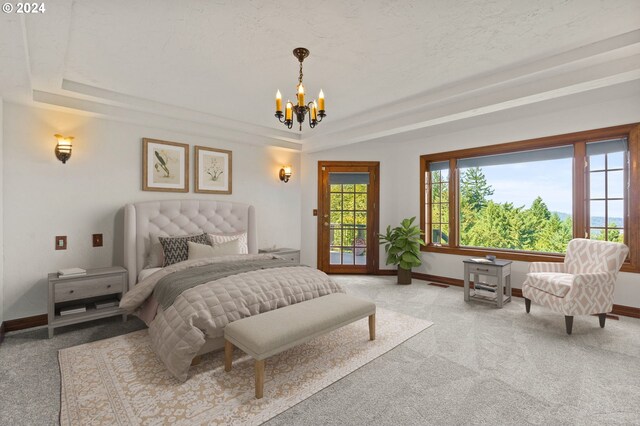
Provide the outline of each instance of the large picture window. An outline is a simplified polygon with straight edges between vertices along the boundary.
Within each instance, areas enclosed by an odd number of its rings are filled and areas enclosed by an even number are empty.
[[[539,139],[421,156],[422,220],[427,243],[423,250],[456,254],[481,255],[492,253],[504,258],[519,260],[561,260],[571,238],[588,238],[626,243],[630,248],[630,255],[622,270],[638,271],[639,207],[640,183],[638,179],[638,124]]]

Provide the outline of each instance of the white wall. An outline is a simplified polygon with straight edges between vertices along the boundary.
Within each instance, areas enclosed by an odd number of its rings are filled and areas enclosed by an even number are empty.
[[[255,205],[258,219],[258,241],[260,247],[277,246],[300,247],[300,181],[297,175],[300,169],[300,154],[288,150],[231,143],[130,124],[14,104],[4,103],[4,204],[7,208],[4,217],[4,243],[7,248],[4,275],[4,320],[46,313],[46,274],[65,267],[79,266],[87,268],[123,264],[123,207],[126,203],[159,199],[208,199],[245,202]],[[193,194],[193,164],[190,171],[191,193],[181,194],[141,191],[142,141],[146,137],[233,150],[233,195]],[[71,160],[64,165],[54,157],[55,133],[75,136]],[[294,175],[289,183],[283,184],[277,176],[282,164],[292,164]],[[54,251],[55,235],[68,235],[68,250]],[[104,246],[96,249],[91,246],[92,233],[104,233]]]
[[[4,320],[4,276],[3,278],[4,270],[4,252],[3,213],[3,141],[3,101],[0,96],[0,325]]]
[[[303,262],[312,265],[316,265],[316,218],[311,215],[313,209],[317,207],[317,160],[347,160],[380,161],[381,165],[380,222],[381,230],[390,224],[395,226],[402,218],[420,215],[419,202],[419,155],[514,141],[636,122],[640,121],[640,103],[635,93],[630,96],[570,109],[555,108],[549,113],[532,115],[525,110],[506,112],[499,115],[482,117],[475,121],[475,127],[449,133],[431,136],[418,140],[403,142],[391,138],[371,143],[359,144],[312,154],[303,154],[302,163],[303,172],[302,191],[302,236],[301,257]],[[415,271],[434,275],[462,279],[462,256],[428,253],[423,253],[424,264]],[[621,273],[616,288],[615,303],[629,306],[640,307],[640,274]],[[528,262],[514,262],[512,283],[520,289],[528,267]],[[384,268],[386,257],[382,249],[380,255],[380,266]],[[483,122],[492,124],[478,125]]]

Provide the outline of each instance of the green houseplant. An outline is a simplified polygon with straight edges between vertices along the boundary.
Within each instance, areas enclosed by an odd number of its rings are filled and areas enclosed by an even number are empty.
[[[402,220],[401,225],[394,228],[388,226],[386,230],[386,234],[379,234],[380,245],[384,244],[385,251],[387,254],[387,265],[391,264],[398,265],[398,284],[411,284],[411,268],[422,265],[422,260],[420,250],[420,246],[426,244],[422,238],[423,233],[418,226],[414,225],[415,217]]]

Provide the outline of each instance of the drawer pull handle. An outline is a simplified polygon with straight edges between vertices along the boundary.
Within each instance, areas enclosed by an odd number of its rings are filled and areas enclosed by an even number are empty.
[[[74,290],[70,290],[69,294],[70,293],[74,293]]]
[[[111,288],[111,287],[110,283],[108,286],[107,284],[107,288]]]
[[[487,272],[489,272],[489,269],[487,269],[477,268],[478,271]]]

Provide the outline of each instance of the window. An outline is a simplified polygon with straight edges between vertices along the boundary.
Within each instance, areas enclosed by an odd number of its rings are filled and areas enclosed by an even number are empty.
[[[586,152],[588,160],[588,174],[587,179],[589,190],[589,200],[587,212],[588,218],[588,236],[592,239],[620,242],[625,242],[624,235],[628,181],[627,140],[624,138],[615,140],[587,143]]]
[[[503,258],[531,261],[561,260],[571,238],[586,238],[622,242],[629,246],[631,252],[622,270],[640,272],[638,257],[640,249],[640,183],[637,166],[639,125],[634,124],[533,140],[421,156],[422,218],[427,244],[423,249],[427,251],[471,255],[495,254]]]
[[[449,162],[439,162],[430,164],[430,172],[428,178],[429,191],[431,195],[430,200],[430,211],[427,219],[431,225],[431,241],[435,244],[444,245],[448,245],[449,235]]]
[[[458,200],[458,207],[460,214],[460,246],[505,249],[550,253],[564,253],[572,235],[573,188],[572,181],[573,145],[560,147],[460,159],[457,163],[460,176],[460,188]]]

